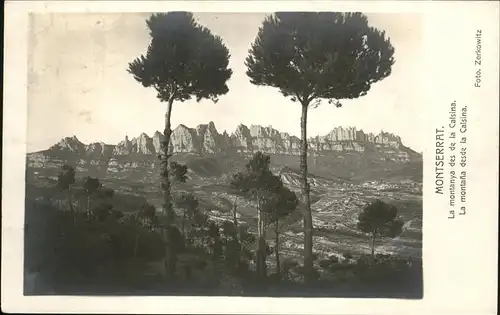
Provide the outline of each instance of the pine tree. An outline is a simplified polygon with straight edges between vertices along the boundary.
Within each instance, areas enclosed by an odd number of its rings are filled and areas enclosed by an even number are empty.
[[[376,238],[382,236],[393,238],[401,234],[404,223],[401,219],[398,218],[398,211],[396,207],[377,199],[373,202],[367,205],[359,215],[357,227],[362,231],[371,235],[371,255],[374,256],[375,252],[375,246]]]
[[[298,102],[301,109],[301,142],[300,165],[302,181],[302,190],[304,230],[304,265],[306,273],[306,281],[313,280],[313,257],[312,253],[313,237],[313,226],[310,204],[307,162],[308,151],[307,134],[307,116],[309,108],[318,106],[322,100],[341,108],[340,100],[357,98],[366,94],[374,83],[390,75],[393,59],[394,49],[384,32],[369,26],[367,17],[360,13],[312,12],[282,12],[270,15],[264,21],[246,59],[247,73],[252,84],[277,88],[283,96],[290,97],[293,102]]]
[[[171,185],[169,177],[169,148],[171,132],[171,122],[172,110],[174,101],[182,102],[195,97],[197,101],[204,99],[209,99],[216,102],[219,96],[228,93],[227,80],[232,76],[232,70],[228,68],[229,58],[229,51],[223,43],[221,38],[212,34],[210,30],[196,22],[192,13],[185,12],[153,13],[146,22],[150,32],[151,40],[146,53],[129,63],[128,72],[132,74],[134,79],[146,87],[152,87],[156,90],[159,101],[167,103],[165,116],[164,139],[160,156],[162,162],[161,179],[161,184],[164,200],[164,209],[167,217],[172,218],[173,214],[171,192]],[[174,263],[173,257],[169,263]],[[172,266],[167,270],[174,270]],[[167,222],[167,226],[173,223]]]

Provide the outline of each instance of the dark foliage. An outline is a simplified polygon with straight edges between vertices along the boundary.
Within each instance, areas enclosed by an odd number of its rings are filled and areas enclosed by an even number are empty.
[[[102,186],[102,185],[99,180],[100,179],[95,178],[87,177],[84,182],[83,186],[84,192],[88,195],[90,195],[99,190]]]
[[[295,210],[298,205],[298,199],[295,193],[283,185],[279,177],[275,177],[280,180],[280,184],[276,185],[274,189],[269,196],[264,202],[263,209],[267,213],[267,218],[271,223],[275,224],[279,224],[279,220],[291,214]]]
[[[141,273],[148,261],[159,259],[163,256],[163,248],[161,239],[158,234],[149,232],[138,225],[134,225],[118,219],[123,216],[119,211],[111,210],[105,206],[98,210],[95,220],[88,220],[87,216],[79,212],[73,225],[73,214],[53,208],[49,205],[36,204],[26,210],[26,221],[29,228],[26,235],[27,252],[32,252],[31,257],[35,263],[30,269],[39,272],[47,287],[53,291],[61,293],[81,289],[89,285],[103,288],[111,285],[115,288],[126,284],[130,276],[141,277]],[[35,236],[43,238],[43,247],[36,251],[29,251],[30,246],[36,242]],[[140,251],[134,255],[135,241],[135,236],[137,232],[141,234]],[[36,219],[40,212],[44,214],[44,221]]]
[[[174,161],[169,162],[169,168],[170,172],[169,173],[171,177],[173,182],[185,183],[187,179],[187,172],[188,168],[187,165],[184,165]]]
[[[59,171],[57,182],[57,187],[62,190],[66,190],[70,189],[73,184],[75,184],[75,172],[74,168],[66,164],[64,165],[63,165],[61,169],[62,169],[60,173]]]
[[[363,232],[371,234],[372,238],[372,256],[374,253],[374,245],[377,236],[383,236],[393,238],[401,234],[404,223],[401,219],[398,219],[398,211],[396,207],[377,199],[373,202],[367,205],[359,215],[357,226]]]
[[[273,175],[269,168],[270,166],[270,156],[259,151],[253,155],[252,159],[245,165],[245,171],[234,174],[230,184],[233,189],[244,194],[249,193],[255,198],[258,193],[260,198],[261,197],[269,196],[273,191],[278,189],[282,184],[278,176]]]
[[[219,36],[213,35],[209,29],[197,23],[192,14],[187,12],[154,13],[146,22],[150,32],[151,40],[146,54],[141,56],[130,63],[128,71],[145,87],[154,87],[157,92],[157,97],[162,101],[167,101],[172,98],[178,101],[185,101],[194,96],[198,101],[205,98],[216,101],[218,96],[228,93],[226,82],[232,75],[232,70],[228,68],[229,58],[229,52]]]
[[[257,220],[258,248],[256,254],[257,273],[261,279],[267,277],[267,271],[266,258],[268,254],[266,240],[266,232],[268,220],[266,218],[266,210],[271,213],[272,205],[270,199],[273,195],[282,185],[280,178],[272,173],[269,168],[270,164],[270,156],[266,155],[259,151],[253,155],[252,159],[245,165],[245,171],[234,174],[230,186],[236,191],[241,193],[245,196],[252,198],[257,202]],[[267,209],[264,208],[267,201]]]
[[[393,62],[394,49],[384,32],[369,26],[367,17],[360,13],[324,12],[280,12],[269,16],[264,21],[246,59],[247,73],[253,84],[277,87],[284,96],[291,96],[294,100],[307,104],[316,99],[338,100],[355,98],[367,94],[372,84],[390,75]]]
[[[196,220],[200,218],[197,217],[200,215],[199,206],[199,202],[193,194],[189,193],[182,193],[175,197],[175,203],[177,208],[181,209],[182,213],[181,224],[181,232],[185,237],[189,235],[189,231],[191,230],[191,226],[197,224]]]

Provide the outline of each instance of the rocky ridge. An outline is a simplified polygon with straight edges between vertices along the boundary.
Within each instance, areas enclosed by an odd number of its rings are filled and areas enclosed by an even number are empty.
[[[277,130],[269,126],[252,125],[248,127],[241,123],[230,136],[226,131],[219,133],[213,122],[209,123],[200,125],[195,128],[190,128],[182,124],[172,131],[169,151],[173,153],[187,153],[203,155],[226,151],[233,151],[241,153],[251,153],[259,151],[271,154],[300,155],[300,138]],[[399,136],[384,131],[376,135],[358,130],[354,127],[336,127],[327,135],[308,138],[309,154],[320,154],[330,151],[342,152],[347,151],[365,152],[367,144],[380,148],[392,149],[399,159],[404,160],[411,157],[412,150],[400,150],[405,148]],[[144,133],[131,140],[127,137],[116,145],[109,145],[102,143],[94,143],[86,145],[79,141],[75,136],[64,138],[48,150],[62,150],[76,153],[81,156],[97,155],[110,156],[117,156],[134,154],[145,155],[158,155],[161,151],[161,144],[164,139],[163,134],[157,131],[150,137]]]
[[[76,165],[77,171],[92,171],[96,174],[104,174],[115,177],[126,177],[131,175],[127,172],[134,172],[140,177],[157,175],[159,161],[157,157],[161,151],[161,144],[164,139],[163,134],[157,131],[150,137],[144,133],[130,140],[126,135],[124,140],[115,145],[109,145],[101,142],[85,145],[74,136],[65,138],[47,150],[27,154],[27,167],[33,169],[58,170],[61,164],[68,163]],[[256,125],[247,126],[240,124],[232,134],[218,132],[213,122],[192,128],[181,124],[173,130],[170,143],[170,151],[175,156],[186,155],[208,157],[220,154],[224,155],[231,154],[247,156],[257,151],[284,156],[298,156],[300,152],[300,138],[277,130],[273,128]],[[364,132],[353,127],[337,127],[326,135],[308,138],[308,153],[311,158],[321,157],[328,167],[334,160],[336,167],[344,168],[348,166],[361,169],[363,163],[385,163],[406,164],[416,160],[421,161],[421,155],[403,145],[400,137],[384,131],[376,135]]]

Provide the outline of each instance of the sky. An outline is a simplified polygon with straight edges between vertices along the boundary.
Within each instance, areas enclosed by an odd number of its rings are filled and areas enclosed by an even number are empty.
[[[166,105],[158,100],[154,88],[144,88],[126,71],[129,62],[146,51],[150,38],[145,22],[149,13],[49,13],[51,14],[31,14],[28,65],[28,123],[27,138],[28,152],[46,149],[64,137],[76,135],[83,143],[100,142],[115,144],[127,137],[132,138],[144,132],[151,136],[157,130],[163,130]],[[325,135],[337,126],[352,126],[375,134],[382,130],[400,135],[404,144],[419,152],[423,150],[424,140],[419,131],[424,128],[423,124],[420,83],[424,75],[421,70],[421,53],[423,26],[420,14],[366,14],[370,25],[386,31],[395,49],[395,62],[390,76],[374,84],[366,96],[342,102],[344,106],[340,109],[325,102],[319,107],[308,112],[308,136]],[[194,100],[174,103],[172,121],[173,128],[180,124],[192,127],[213,121],[219,132],[226,131],[231,134],[239,124],[272,126],[277,130],[300,136],[300,105],[282,96],[276,88],[252,86],[245,72],[244,60],[263,20],[268,13],[194,13],[198,21],[221,37],[231,53],[230,66],[233,70],[233,77],[228,81],[229,93],[220,97],[216,104],[205,99],[198,103]]]

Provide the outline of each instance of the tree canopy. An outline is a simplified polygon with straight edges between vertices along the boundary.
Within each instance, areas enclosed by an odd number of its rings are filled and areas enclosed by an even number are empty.
[[[173,182],[184,183],[186,182],[187,178],[187,169],[188,171],[187,165],[181,164],[177,162],[173,161],[172,160],[169,164],[169,175],[170,175]]]
[[[372,239],[371,246],[372,256],[374,256],[375,250],[375,241],[378,236],[383,236],[393,238],[401,234],[404,223],[401,219],[398,218],[398,211],[396,207],[378,199],[367,205],[359,215],[357,226],[363,232],[371,234]]]
[[[74,168],[66,164],[61,167],[62,170],[58,173],[57,186],[58,188],[62,190],[66,190],[70,188],[75,182],[75,172]]]
[[[247,72],[252,84],[277,87],[284,96],[291,96],[292,100],[307,104],[316,99],[327,99],[340,106],[338,100],[355,98],[365,95],[370,89],[372,84],[390,75],[394,59],[394,49],[384,32],[369,26],[367,17],[361,13],[325,12],[278,12],[267,17],[264,21],[246,59]]]
[[[270,222],[274,222],[276,224],[281,219],[291,214],[297,207],[299,202],[297,197],[295,193],[286,187],[281,183],[281,185],[275,187],[275,188],[270,195],[264,202],[263,211],[267,213],[267,217]]]
[[[85,194],[90,195],[96,192],[100,189],[101,189],[102,185],[99,180],[98,178],[87,177],[84,182],[83,187]]]
[[[357,220],[359,220],[357,225],[360,230],[366,233],[375,233],[381,236],[392,237],[398,236],[402,231],[403,221],[398,218],[398,211],[396,207],[378,199],[367,205],[359,215]]]
[[[167,101],[171,99],[181,101],[189,100],[194,96],[199,102],[203,97],[217,102],[217,97],[228,92],[226,81],[232,76],[232,70],[228,68],[230,53],[219,36],[212,34],[210,30],[197,23],[192,13],[186,12],[153,13],[146,22],[152,39],[145,54],[133,60],[129,65],[128,72],[133,74],[134,78],[145,87],[154,87],[157,92],[157,97],[162,101]]]
[[[243,193],[249,193],[254,194],[258,191],[262,197],[262,193],[269,193],[280,185],[280,181],[278,177],[272,174],[270,170],[270,156],[259,152],[255,153],[251,160],[245,165],[245,171],[234,174],[231,183],[231,187]]]

